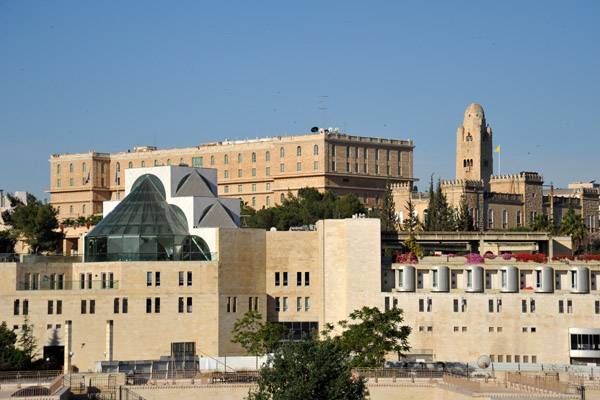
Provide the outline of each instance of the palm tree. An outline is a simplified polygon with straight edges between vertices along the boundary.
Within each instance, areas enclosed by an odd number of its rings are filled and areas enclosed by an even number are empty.
[[[570,200],[567,212],[563,218],[560,225],[559,233],[565,235],[570,235],[572,238],[575,250],[576,251],[579,249],[585,238],[587,234],[587,230],[582,217],[580,215],[576,215],[571,201]]]

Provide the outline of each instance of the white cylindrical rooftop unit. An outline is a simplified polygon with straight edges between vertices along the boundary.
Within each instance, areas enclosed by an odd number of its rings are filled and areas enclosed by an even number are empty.
[[[517,293],[519,290],[519,272],[517,267],[511,266],[504,266],[499,268],[500,292],[505,293]]]
[[[415,292],[415,267],[411,266],[405,266],[404,265],[396,267],[396,292]]]
[[[483,267],[479,266],[473,266],[467,267],[465,269],[466,280],[465,285],[465,292],[483,292],[484,285],[483,282]]]
[[[435,266],[430,268],[430,290],[433,292],[449,292],[449,268],[446,266]]]
[[[581,294],[589,293],[589,272],[588,268],[584,267],[572,267],[569,269],[570,287],[570,293]]]
[[[553,268],[546,266],[540,266],[534,268],[534,292],[539,293],[552,293],[554,289],[554,275]]]

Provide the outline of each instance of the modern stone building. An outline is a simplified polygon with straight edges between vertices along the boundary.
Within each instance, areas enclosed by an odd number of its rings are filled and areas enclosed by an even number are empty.
[[[456,161],[456,180],[441,180],[442,190],[451,206],[458,212],[460,206],[461,198],[465,197],[477,230],[506,230],[530,225],[537,215],[546,214],[558,225],[566,213],[570,202],[577,213],[581,215],[587,226],[589,231],[597,231],[599,227],[600,203],[600,190],[597,184],[573,184],[567,189],[555,189],[550,185],[544,185],[543,175],[533,172],[520,172],[516,174],[493,175],[493,154],[492,131],[486,120],[482,107],[478,104],[471,104],[466,108],[463,123],[457,130]],[[412,192],[413,183],[396,183],[394,187],[394,198],[400,223],[406,214],[406,205],[410,196],[420,221],[424,221],[428,205],[428,194]]]
[[[124,192],[123,174],[127,169],[185,164],[194,167],[214,168],[218,171],[218,193],[220,197],[241,199],[249,205],[257,209],[276,205],[290,192],[296,194],[299,188],[310,186],[322,191],[330,189],[341,196],[352,192],[366,205],[375,206],[379,204],[387,180],[396,183],[413,182],[413,141],[352,136],[324,129],[310,134],[249,140],[213,142],[187,148],[159,150],[155,147],[137,147],[132,151],[111,154],[95,152],[72,154],[53,154],[50,158],[50,202],[57,208],[61,219],[78,217],[101,213],[104,201],[120,199]]]
[[[168,167],[134,168],[125,171],[123,200],[105,204],[106,216],[85,238],[85,262],[65,263],[3,263],[0,272],[0,316],[18,334],[27,316],[41,349],[40,355],[62,359],[66,369],[93,370],[102,362],[185,357],[243,355],[242,349],[231,343],[233,323],[248,310],[260,311],[265,318],[287,324],[298,338],[302,333],[347,318],[349,313],[363,306],[405,309],[405,323],[412,327],[409,358],[449,361],[475,360],[480,354],[489,354],[496,361],[552,363],[597,362],[600,357],[600,336],[599,263],[585,262],[534,264],[498,259],[475,265],[467,265],[464,258],[433,257],[411,265],[382,261],[379,219],[319,220],[314,231],[284,232],[239,228],[238,201],[216,197],[216,171],[199,168]]]

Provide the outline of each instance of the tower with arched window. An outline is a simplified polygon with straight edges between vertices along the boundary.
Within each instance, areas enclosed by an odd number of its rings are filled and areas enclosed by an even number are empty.
[[[489,191],[489,183],[490,177],[493,173],[493,156],[492,133],[491,127],[487,125],[484,112],[482,108],[479,104],[473,103],[466,108],[463,123],[457,130],[456,165],[456,180],[483,180],[485,189]]]

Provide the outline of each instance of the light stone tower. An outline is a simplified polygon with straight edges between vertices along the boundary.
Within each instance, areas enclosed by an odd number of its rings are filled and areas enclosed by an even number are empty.
[[[457,129],[456,168],[456,180],[483,180],[485,191],[489,191],[489,185],[490,177],[493,173],[493,163],[492,130],[486,123],[484,112],[482,108],[479,104],[473,103],[466,108],[463,124]]]

